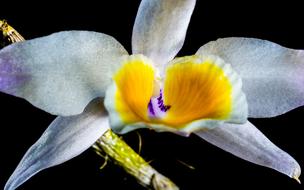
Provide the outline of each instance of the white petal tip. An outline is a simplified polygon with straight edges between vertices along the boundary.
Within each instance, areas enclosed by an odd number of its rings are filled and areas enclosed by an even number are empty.
[[[294,172],[291,177],[292,178],[296,180],[300,185],[301,183],[301,182],[299,178],[301,174],[301,171],[300,166],[298,167],[294,170]]]
[[[299,180],[299,176],[295,176],[291,178],[295,179],[299,184],[301,184],[301,181]]]

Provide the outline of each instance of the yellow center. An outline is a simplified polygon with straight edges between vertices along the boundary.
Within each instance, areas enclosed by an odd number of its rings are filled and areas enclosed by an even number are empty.
[[[117,90],[115,96],[115,107],[125,123],[131,123],[141,121],[147,121],[150,119],[148,117],[147,106],[153,93],[155,72],[153,67],[149,60],[142,56],[132,56],[127,60],[119,71],[114,76],[114,80],[117,86]]]
[[[219,120],[229,118],[232,108],[232,86],[222,67],[216,63],[213,59],[201,59],[195,56],[184,57],[173,60],[166,69],[163,84],[163,97],[164,105],[171,106],[165,113],[163,117],[153,118],[149,116],[149,112],[148,105],[155,91],[155,70],[151,62],[143,56],[137,55],[133,55],[128,58],[122,67],[114,76],[114,80],[116,85],[115,102],[115,109],[119,114],[123,122],[127,124],[140,122],[157,124],[161,124],[178,129],[195,120],[208,119],[215,119]]]
[[[225,75],[224,71],[211,60],[204,60],[204,62],[200,62],[200,60],[194,57],[186,57],[175,60],[175,63],[169,66],[166,71],[166,76],[164,90],[164,101],[165,105],[172,105],[163,121],[170,126],[181,126],[194,120],[203,119],[225,119],[228,117],[231,110],[231,93],[232,87],[228,79]]]

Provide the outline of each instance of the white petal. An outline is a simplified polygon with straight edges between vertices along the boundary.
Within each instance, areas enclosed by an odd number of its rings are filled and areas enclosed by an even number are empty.
[[[4,190],[11,190],[15,189],[41,170],[60,164],[80,154],[88,148],[105,132],[109,129],[108,119],[101,100],[95,100],[91,103],[90,103],[83,113],[79,115],[66,117],[57,117],[51,124],[36,143],[28,150],[11,176],[5,186]]]
[[[221,126],[214,129],[203,131],[197,132],[196,134],[205,140],[214,145],[236,156],[253,163],[274,169],[293,178],[299,178],[301,171],[301,169],[298,163],[288,154],[279,148],[275,145],[253,125],[249,121],[248,123],[242,125],[228,124],[224,124]]]
[[[53,34],[49,36],[14,44],[5,48],[0,51],[0,91],[20,97],[23,97],[34,105],[52,114],[65,116],[79,114],[92,99],[104,96],[106,87],[110,83],[112,73],[120,64],[122,55],[128,54],[123,47],[112,37],[104,34],[84,31],[67,31]]]
[[[248,38],[223,38],[209,43],[203,46],[198,50],[197,54],[214,54],[219,56],[227,62],[231,63],[234,70],[238,72],[241,76],[243,80],[243,89],[246,95],[249,107],[249,117],[270,117],[279,115],[289,111],[297,107],[304,105],[304,50],[298,50],[288,49],[274,43],[268,41]]]
[[[143,54],[147,56],[152,59],[155,64],[159,66],[173,59],[178,52],[181,48],[184,42],[185,37],[187,28],[195,5],[196,0],[142,0],[136,18],[133,30],[132,41],[132,50],[133,54]]]

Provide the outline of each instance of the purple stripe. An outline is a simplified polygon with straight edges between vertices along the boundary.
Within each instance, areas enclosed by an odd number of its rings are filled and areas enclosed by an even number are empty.
[[[161,89],[160,91],[160,95],[156,98],[151,98],[148,104],[148,113],[150,117],[159,118],[163,117],[164,115],[171,107],[170,105],[165,105],[163,99],[163,94]]]
[[[149,116],[151,116],[155,117],[155,113],[152,103],[152,102],[150,99],[148,106]]]

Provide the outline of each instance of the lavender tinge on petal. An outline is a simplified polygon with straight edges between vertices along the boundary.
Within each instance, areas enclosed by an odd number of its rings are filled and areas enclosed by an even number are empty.
[[[17,89],[22,87],[25,82],[29,80],[30,77],[27,75],[26,74],[21,67],[15,64],[14,63],[8,56],[4,54],[5,55],[1,55],[0,64],[0,90],[9,94],[16,95],[16,92],[15,92]]]

